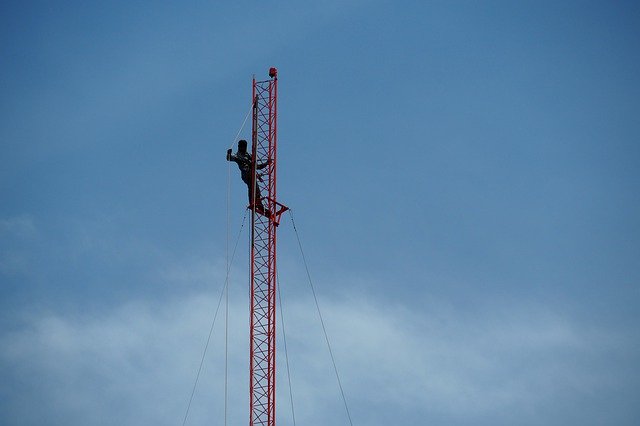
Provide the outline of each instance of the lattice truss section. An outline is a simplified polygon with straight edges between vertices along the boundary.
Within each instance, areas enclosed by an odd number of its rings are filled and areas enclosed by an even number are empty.
[[[276,225],[269,215],[259,214],[254,207],[252,215],[253,222],[252,227],[251,325],[250,348],[251,353],[250,412],[250,426],[275,426],[275,365],[276,247]],[[256,179],[261,194],[264,207],[270,212],[276,212],[276,125],[277,79],[258,82],[254,80],[253,139],[252,155],[257,165],[271,160],[266,168],[255,171],[262,176]]]

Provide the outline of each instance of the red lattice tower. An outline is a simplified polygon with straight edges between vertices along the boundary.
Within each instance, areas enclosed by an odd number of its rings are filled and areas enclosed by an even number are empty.
[[[277,70],[272,67],[269,71],[270,80],[261,81],[253,80],[253,117],[252,136],[253,182],[257,182],[264,210],[250,205],[252,213],[251,244],[251,295],[250,326],[250,426],[275,426],[275,370],[276,353],[275,348],[276,338],[275,331],[276,309],[276,232],[280,217],[287,207],[277,202],[276,191],[277,145]],[[258,172],[255,165],[267,163],[269,164]],[[255,193],[252,199],[256,200]]]

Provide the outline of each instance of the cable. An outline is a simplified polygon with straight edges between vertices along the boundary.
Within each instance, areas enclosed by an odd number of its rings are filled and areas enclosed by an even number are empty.
[[[209,331],[207,339],[195,380],[189,400],[188,404],[182,424],[182,426],[186,424],[187,419],[195,392],[202,368],[206,354],[210,341],[221,303],[225,290],[228,285],[230,268],[233,262],[238,244],[246,219],[247,213],[245,211],[240,230],[234,247],[229,265],[226,272],[226,278],[214,315]]]
[[[229,309],[229,290],[228,285],[225,284],[225,357],[224,380],[224,426],[227,426],[228,408],[228,331]],[[230,267],[228,255],[229,249],[230,210],[231,186],[231,162],[228,163],[227,196],[227,207],[226,211],[227,215],[226,246],[226,257],[227,275]],[[238,138],[244,128],[248,118],[253,108],[253,100],[251,106],[244,119],[238,131],[229,148],[232,149],[234,143]],[[243,219],[243,227],[244,225],[244,217]],[[245,212],[245,219],[246,217],[246,210]]]
[[[253,107],[254,103],[252,99],[251,105],[243,121],[241,126],[231,144],[231,145],[228,147],[232,149],[233,147],[233,143],[237,140],[245,125],[247,120],[253,109]]]
[[[314,287],[312,281],[306,259],[295,223],[292,211],[288,210],[290,215],[293,227],[302,256],[308,279],[311,289],[324,334],[325,339],[333,365],[334,370],[343,401],[348,419],[351,426],[353,425],[348,406],[343,389],[330,343],[323,319]]]
[[[296,426],[295,413],[290,371],[288,353],[287,347],[285,325],[283,309],[283,305],[281,296],[279,274],[276,272],[277,287],[278,299],[280,307],[280,313],[282,328],[284,347],[288,381],[291,406],[293,426]]]
[[[224,426],[227,426],[228,400],[228,324],[229,302],[229,289],[227,284],[225,287],[225,355],[224,378]],[[227,206],[226,210],[227,216],[226,241],[226,268],[229,272],[229,240],[230,218],[230,205],[231,183],[231,163],[228,162],[227,198]]]

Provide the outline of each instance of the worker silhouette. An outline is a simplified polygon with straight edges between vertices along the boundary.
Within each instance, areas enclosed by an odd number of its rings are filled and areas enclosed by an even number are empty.
[[[250,207],[255,206],[255,211],[268,217],[270,216],[270,211],[264,208],[262,201],[260,190],[258,185],[252,185],[253,176],[252,165],[252,156],[247,151],[247,140],[239,140],[237,144],[237,151],[235,155],[232,153],[232,149],[228,149],[226,157],[227,161],[232,161],[237,163],[241,173],[241,178],[248,188],[248,195]],[[256,169],[260,170],[266,167],[270,164],[271,160],[269,159],[263,163],[256,164]],[[262,181],[261,175],[257,174],[258,180]],[[254,189],[256,198],[255,203],[253,199]]]

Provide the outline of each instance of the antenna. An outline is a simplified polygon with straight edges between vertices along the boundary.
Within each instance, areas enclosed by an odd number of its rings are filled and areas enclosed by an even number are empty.
[[[276,232],[282,215],[288,208],[277,201],[276,189],[277,151],[277,69],[272,67],[269,71],[270,80],[258,81],[253,77],[252,97],[253,102],[252,139],[252,183],[250,188],[251,230],[250,353],[250,426],[275,426],[275,392],[276,296]]]

